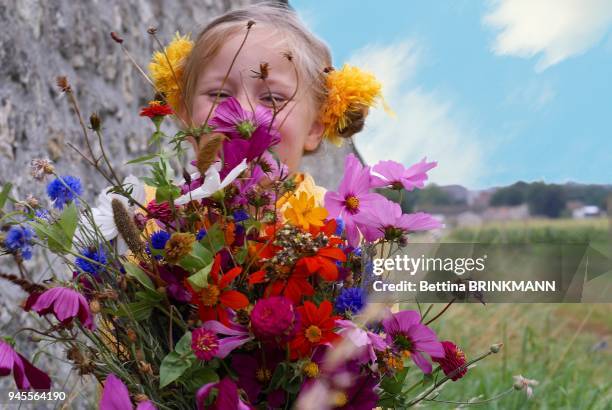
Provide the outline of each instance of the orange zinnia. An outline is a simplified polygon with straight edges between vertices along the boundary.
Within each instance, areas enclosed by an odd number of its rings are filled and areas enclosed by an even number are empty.
[[[191,303],[197,305],[200,319],[204,322],[211,320],[218,320],[226,325],[230,324],[227,312],[227,307],[235,310],[242,309],[248,306],[249,302],[247,297],[243,293],[231,289],[230,285],[233,281],[242,271],[242,267],[236,267],[230,270],[221,276],[219,275],[221,258],[217,253],[210,273],[208,286],[198,290],[194,289],[186,279],[185,284],[192,296]]]

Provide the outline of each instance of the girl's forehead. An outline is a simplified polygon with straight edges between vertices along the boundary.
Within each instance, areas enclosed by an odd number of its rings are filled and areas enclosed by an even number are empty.
[[[279,30],[274,29],[266,30],[260,26],[259,30],[254,27],[249,34],[246,41],[237,56],[236,55],[245,37],[245,31],[229,36],[212,59],[206,65],[202,74],[209,78],[220,74],[224,75],[236,57],[233,67],[232,72],[239,73],[246,77],[250,77],[256,74],[252,71],[259,72],[263,63],[267,65],[270,81],[282,81],[295,76],[295,71],[292,63],[287,60],[285,53],[289,51],[288,42],[279,35]]]

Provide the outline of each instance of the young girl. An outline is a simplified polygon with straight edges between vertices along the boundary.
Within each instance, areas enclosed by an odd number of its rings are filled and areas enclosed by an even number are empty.
[[[373,76],[350,66],[334,72],[331,68],[331,55],[327,46],[307,29],[291,9],[279,3],[260,3],[246,8],[228,12],[209,23],[196,38],[191,48],[185,45],[186,38],[176,38],[175,43],[183,41],[182,47],[176,44],[175,49],[189,49],[188,55],[183,59],[168,46],[165,56],[158,52],[150,67],[154,80],[183,121],[196,127],[205,124],[215,106],[230,98],[235,98],[244,109],[254,111],[256,106],[263,106],[271,110],[280,110],[275,117],[274,126],[280,131],[281,141],[272,148],[290,171],[298,171],[304,152],[315,151],[325,136],[337,144],[343,138],[349,138],[362,128],[367,110],[380,96],[380,86]],[[176,62],[172,75],[179,77],[179,84],[168,79],[169,71],[164,69],[170,55]]]

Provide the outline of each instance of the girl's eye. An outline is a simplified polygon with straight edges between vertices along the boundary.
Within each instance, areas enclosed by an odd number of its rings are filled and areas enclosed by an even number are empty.
[[[224,91],[212,91],[206,94],[213,99],[217,98],[222,99],[227,98],[231,96],[230,94]]]
[[[260,99],[265,104],[271,106],[275,104],[283,104],[286,100],[283,96],[276,94],[265,94],[267,95],[263,95]]]

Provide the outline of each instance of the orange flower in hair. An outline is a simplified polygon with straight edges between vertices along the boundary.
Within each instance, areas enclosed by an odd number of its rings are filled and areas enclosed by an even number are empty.
[[[327,75],[327,100],[321,112],[321,119],[325,128],[324,135],[337,145],[341,145],[342,141],[339,134],[350,125],[351,117],[375,105],[382,96],[380,83],[373,74],[362,70],[356,67],[345,64],[342,69],[330,71]]]

